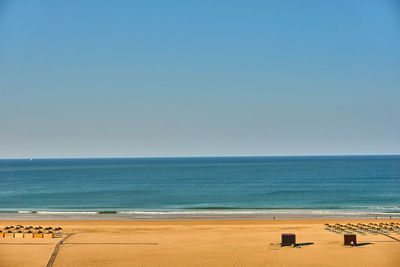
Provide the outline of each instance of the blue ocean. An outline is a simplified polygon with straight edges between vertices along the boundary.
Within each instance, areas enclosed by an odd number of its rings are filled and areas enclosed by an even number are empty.
[[[13,214],[17,216],[46,216],[69,215],[102,216],[124,216],[130,218],[178,217],[215,216],[295,217],[326,216],[385,216],[400,217],[400,156],[309,156],[305,157],[215,157],[193,158],[124,158],[102,159],[36,159],[0,160],[0,215]]]

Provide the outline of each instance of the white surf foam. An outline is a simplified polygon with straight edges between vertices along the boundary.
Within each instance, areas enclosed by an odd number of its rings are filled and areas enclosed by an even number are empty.
[[[34,211],[24,210],[20,210],[22,211],[17,211],[17,213],[24,214],[29,214],[34,213]]]
[[[96,211],[95,211],[37,211],[37,214],[55,215],[95,215],[100,213]]]

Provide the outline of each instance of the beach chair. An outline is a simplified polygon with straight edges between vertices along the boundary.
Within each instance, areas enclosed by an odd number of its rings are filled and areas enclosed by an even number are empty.
[[[43,238],[53,238],[53,232],[49,231],[50,232],[47,232],[43,234]]]
[[[21,231],[17,231],[19,232],[14,233],[14,238],[23,238],[24,236],[23,232]]]
[[[4,234],[4,237],[9,238],[13,238],[14,237],[14,233],[10,230],[8,231]]]
[[[37,232],[33,234],[33,238],[43,238],[43,233],[40,231]]]
[[[24,234],[24,238],[30,239],[33,238],[33,232],[31,231],[26,232]]]

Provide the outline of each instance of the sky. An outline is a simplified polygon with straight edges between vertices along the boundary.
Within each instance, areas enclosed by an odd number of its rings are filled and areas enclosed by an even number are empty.
[[[400,154],[400,2],[395,0],[356,1],[148,1],[15,1],[0,0],[0,158],[127,157],[206,156]]]

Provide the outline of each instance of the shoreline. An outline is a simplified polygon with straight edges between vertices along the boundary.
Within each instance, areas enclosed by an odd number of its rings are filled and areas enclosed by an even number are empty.
[[[89,215],[77,214],[17,214],[10,214],[6,215],[0,215],[0,221],[19,221],[17,220],[26,221],[32,220],[35,221],[53,221],[51,220],[60,221],[91,221],[89,220],[98,221],[178,221],[220,221],[229,220],[227,221],[244,220],[270,221],[279,220],[356,220],[400,220],[400,215],[387,215],[383,216],[369,215],[298,215],[289,214],[283,215],[280,214],[264,216],[250,215],[240,215],[236,214],[228,215],[199,215],[195,216],[191,215],[183,216],[172,215],[152,216],[137,216],[118,214],[93,214]]]
[[[228,209],[224,208],[168,209],[107,209],[72,209],[24,209],[22,208],[14,209],[0,208],[0,220],[47,220],[117,220],[148,221],[155,220],[159,221],[200,220],[263,220],[286,219],[292,220],[305,219],[343,219],[347,220],[364,219],[374,220],[379,219],[400,219],[399,206],[394,206],[383,208],[376,207],[364,208],[330,209],[308,209],[304,208],[294,209],[271,209],[246,208]]]

